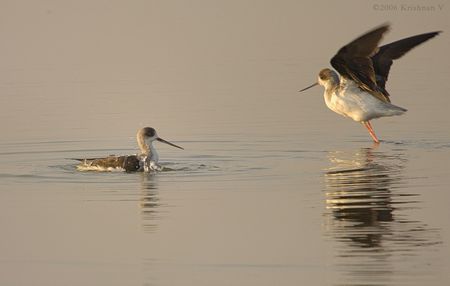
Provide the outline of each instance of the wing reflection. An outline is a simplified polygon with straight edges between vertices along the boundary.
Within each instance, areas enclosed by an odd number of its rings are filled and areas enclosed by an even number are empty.
[[[430,228],[422,222],[408,218],[408,211],[418,208],[419,196],[408,192],[404,171],[407,162],[406,155],[399,150],[378,151],[376,145],[372,148],[365,148],[354,151],[334,151],[328,153],[328,158],[331,164],[324,176],[327,214],[325,223],[326,235],[338,244],[336,251],[336,258],[337,268],[344,272],[345,285],[363,285],[367,278],[380,285],[387,285],[383,282],[392,278],[393,261],[417,255],[430,245],[439,244],[440,240],[438,230]]]

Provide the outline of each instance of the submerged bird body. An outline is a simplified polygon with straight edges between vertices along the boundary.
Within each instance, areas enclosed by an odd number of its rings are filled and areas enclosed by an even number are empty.
[[[383,25],[361,36],[340,49],[336,55],[331,59],[331,64],[339,73],[327,68],[320,71],[317,82],[299,91],[306,90],[316,85],[321,85],[325,88],[324,99],[328,108],[337,113],[361,123],[367,128],[374,141],[378,143],[379,141],[371,125],[370,120],[382,117],[400,115],[408,110],[401,107],[391,104],[390,95],[385,87],[393,60],[397,59],[416,46],[438,35],[441,32],[434,32],[422,34],[400,40],[377,48],[384,33],[389,30],[389,25]]]
[[[155,129],[150,127],[146,127],[139,130],[136,137],[140,150],[140,154],[132,155],[119,156],[111,155],[104,158],[76,159],[82,162],[82,163],[76,167],[80,170],[95,170],[108,171],[116,169],[123,170],[127,172],[146,171],[162,171],[164,167],[158,164],[159,156],[153,145],[153,141],[159,141],[180,149],[184,149],[159,137],[158,136]]]

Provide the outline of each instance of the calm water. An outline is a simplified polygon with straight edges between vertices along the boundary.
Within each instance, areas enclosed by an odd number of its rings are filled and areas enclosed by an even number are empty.
[[[407,115],[375,121],[373,126],[383,142],[375,146],[364,128],[325,109],[321,87],[300,95],[295,91],[313,82],[317,71],[328,65],[328,59],[342,44],[378,24],[390,20],[394,26],[386,41],[436,29],[448,30],[448,10],[414,14],[377,11],[369,4],[349,3],[367,17],[367,23],[355,25],[345,20],[342,28],[329,35],[329,40],[316,37],[308,24],[324,12],[321,5],[269,2],[263,4],[199,2],[170,4],[153,2],[122,4],[97,1],[92,5],[22,2],[2,3],[0,33],[4,41],[0,54],[3,64],[0,68],[0,285],[417,285],[444,285],[450,278],[449,170],[450,156],[449,81],[448,36],[444,33],[395,63],[388,86],[394,103],[409,109]],[[172,170],[160,173],[78,172],[74,158],[136,153],[135,132],[142,126],[154,126],[162,137],[184,147],[184,151],[157,143],[162,163]],[[335,6],[342,13],[349,13],[346,8]],[[331,24],[335,15],[326,11]]]

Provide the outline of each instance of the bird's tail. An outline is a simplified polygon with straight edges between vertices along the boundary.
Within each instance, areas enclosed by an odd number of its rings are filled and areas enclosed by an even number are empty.
[[[394,116],[401,115],[407,111],[407,109],[400,107],[389,103],[385,103],[389,106],[388,111],[385,115],[386,116]]]

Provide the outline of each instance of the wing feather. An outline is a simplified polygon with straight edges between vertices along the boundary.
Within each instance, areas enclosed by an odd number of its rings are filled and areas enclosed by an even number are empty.
[[[399,59],[401,57],[409,51],[418,45],[434,37],[440,33],[440,30],[435,32],[426,33],[402,39],[380,47],[378,52],[371,58],[373,65],[376,77],[376,82],[378,86],[384,89],[387,81],[390,68],[393,63],[393,60]]]
[[[384,33],[389,30],[389,25],[384,24],[359,37],[340,49],[336,55],[331,60],[331,64],[343,77],[354,81],[362,88],[383,101],[389,101],[387,92],[384,94],[384,89],[380,89],[377,85],[375,72],[371,57],[377,53],[378,49],[378,45]]]

